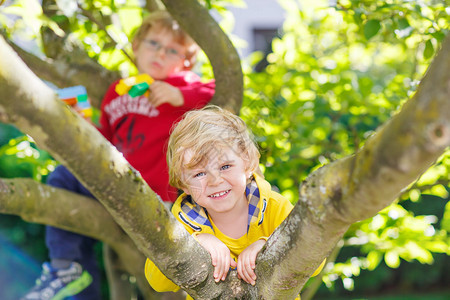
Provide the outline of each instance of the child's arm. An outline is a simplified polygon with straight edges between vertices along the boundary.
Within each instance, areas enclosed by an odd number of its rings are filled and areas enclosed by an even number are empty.
[[[167,82],[161,81],[155,81],[150,85],[149,90],[150,90],[149,101],[156,107],[164,103],[168,103],[175,107],[183,106],[187,109],[197,109],[207,104],[213,96],[215,91],[215,82],[201,83],[203,82],[195,82],[185,86],[175,86]]]
[[[185,86],[180,86],[180,90],[183,96],[184,102],[184,109],[197,109],[206,105],[211,100],[214,95],[215,91],[215,81],[212,81],[204,83],[199,81]]]
[[[230,266],[234,269],[237,265],[235,261],[231,257],[230,251],[226,245],[216,237],[211,234],[203,233],[195,236],[198,242],[210,253],[212,261],[214,268],[214,277],[216,282],[219,282],[221,280],[225,280]]]
[[[260,239],[250,245],[241,252],[238,258],[237,267],[238,277],[242,279],[249,284],[254,285],[256,279],[256,275],[254,271],[255,267],[255,263],[256,257],[264,245],[267,240]]]

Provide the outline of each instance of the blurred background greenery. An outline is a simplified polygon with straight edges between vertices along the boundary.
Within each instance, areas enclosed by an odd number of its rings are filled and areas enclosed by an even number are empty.
[[[261,166],[267,179],[285,196],[294,203],[298,197],[298,187],[308,174],[327,163],[354,153],[374,131],[396,113],[404,102],[413,96],[420,81],[444,38],[448,34],[450,21],[450,6],[448,1],[426,0],[416,1],[402,0],[305,1],[279,0],[287,15],[284,26],[272,43],[272,51],[266,56],[258,52],[243,60],[245,95],[241,115],[253,131],[262,153]],[[308,283],[302,299],[360,299],[450,299],[450,242],[449,238],[450,222],[449,186],[450,174],[450,151],[447,151],[427,172],[405,190],[394,203],[372,218],[356,223],[350,228],[334,251],[321,275]],[[2,12],[28,17],[2,29],[8,35],[16,34],[33,23],[35,27],[27,37],[36,39],[40,45],[37,27],[52,23],[68,22],[75,37],[81,41],[89,54],[109,69],[132,74],[133,68],[109,36],[87,18],[79,18],[76,11],[62,11],[58,18],[47,20],[32,11],[31,1],[14,1],[13,10]],[[30,177],[42,182],[57,164],[48,153],[37,148],[31,139],[9,125],[1,124],[0,129],[0,177]],[[27,257],[22,261],[34,261],[34,271],[39,272],[39,263],[47,259],[42,225],[26,223],[14,216],[2,215],[0,219],[0,242],[4,251],[9,244],[10,255]],[[119,16],[121,28],[111,22],[109,32],[117,32],[123,43],[142,19],[143,9],[134,1],[92,1],[79,1],[88,10],[103,17]],[[226,5],[242,1],[203,1],[207,7],[221,14],[224,25],[234,16],[227,13]],[[205,78],[212,77],[211,69],[204,56],[199,71]],[[0,267],[9,259],[2,254],[0,261]]]

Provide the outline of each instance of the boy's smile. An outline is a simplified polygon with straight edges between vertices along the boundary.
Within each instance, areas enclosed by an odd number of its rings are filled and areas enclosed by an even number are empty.
[[[220,198],[225,196],[229,194],[228,193],[231,191],[230,189],[228,190],[221,192],[213,194],[208,197],[212,198]]]
[[[246,163],[234,149],[229,147],[213,148],[201,164],[192,168],[184,168],[182,172],[185,184],[187,187],[183,189],[185,193],[191,195],[195,202],[206,209],[213,219],[215,215],[229,213],[240,212],[241,208],[247,210],[248,203],[245,194],[247,179],[252,173],[246,170]],[[184,164],[189,163],[192,158],[193,154],[189,149],[184,153]]]

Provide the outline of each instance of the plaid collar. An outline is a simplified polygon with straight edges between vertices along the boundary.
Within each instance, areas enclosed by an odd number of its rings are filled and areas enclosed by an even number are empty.
[[[261,200],[259,188],[256,182],[253,177],[250,183],[246,187],[246,191],[245,191],[247,199],[249,204],[248,209],[248,223],[247,232],[251,224],[258,222],[258,226],[262,223],[264,219],[264,215],[267,205],[266,199],[261,199],[264,201],[259,201]],[[261,211],[261,215],[258,221],[258,218]]]
[[[207,211],[193,200],[190,195],[186,195],[181,202],[180,206],[181,210],[178,215],[182,221],[196,231],[201,231],[201,226],[209,226],[213,231],[213,227],[209,219]],[[261,199],[259,189],[254,177],[246,187],[245,193],[249,204],[248,209],[248,223],[247,232],[251,224],[258,222],[259,226],[263,221],[267,204],[266,199]]]
[[[201,227],[194,224],[206,225],[212,229],[212,225],[208,217],[207,211],[202,207],[195,202],[189,194],[181,201],[181,210],[183,213],[179,212],[179,216],[183,222],[184,222],[196,231],[201,231]]]

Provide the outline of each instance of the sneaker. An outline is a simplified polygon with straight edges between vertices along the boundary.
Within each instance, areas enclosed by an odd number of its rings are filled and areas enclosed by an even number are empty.
[[[51,267],[50,263],[46,262],[42,266],[43,269],[40,278],[36,280],[36,284],[28,294],[24,296],[21,300],[63,300],[64,298],[78,294],[91,284],[92,280],[92,276],[88,272],[83,270],[82,266],[78,262],[73,262],[68,269],[55,269]]]

